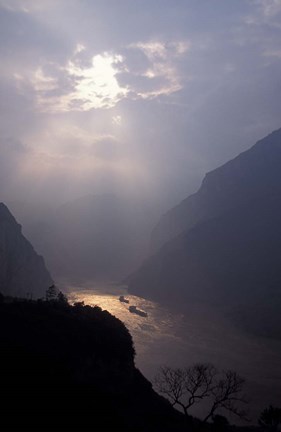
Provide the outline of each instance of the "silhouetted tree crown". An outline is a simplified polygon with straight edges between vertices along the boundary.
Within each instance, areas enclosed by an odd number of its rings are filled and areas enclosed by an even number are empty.
[[[195,404],[200,403],[203,399],[208,399],[210,407],[203,421],[205,423],[212,419],[215,420],[218,410],[224,410],[230,412],[243,419],[247,419],[246,413],[239,405],[247,403],[243,393],[244,379],[239,376],[236,372],[231,370],[219,372],[212,364],[206,363],[199,363],[189,367],[181,368],[162,367],[156,376],[154,381],[156,389],[170,400],[173,406],[179,406],[188,417],[190,408]]]
[[[264,410],[261,414],[259,419],[259,423],[263,430],[273,432],[277,431],[281,429],[281,408],[275,407],[271,405],[269,407]]]

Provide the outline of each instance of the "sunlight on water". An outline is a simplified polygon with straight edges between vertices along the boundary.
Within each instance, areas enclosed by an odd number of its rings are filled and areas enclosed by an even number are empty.
[[[108,288],[101,290],[96,289],[92,290],[76,290],[75,287],[70,287],[72,292],[69,296],[70,301],[82,301],[86,304],[99,306],[124,322],[132,335],[137,354],[136,358],[136,362],[139,367],[145,367],[148,354],[150,357],[149,365],[153,366],[154,361],[159,364],[157,357],[158,351],[156,348],[162,345],[181,344],[181,338],[175,334],[178,333],[182,323],[183,315],[177,314],[175,315],[170,312],[156,303],[139,297],[127,294],[125,288]],[[129,306],[134,305],[146,312],[148,316],[142,317],[129,311]],[[129,301],[129,304],[123,303],[119,301],[119,297],[123,293]],[[152,356],[156,356],[155,360]]]
[[[68,286],[69,296],[70,301],[82,301],[90,305],[97,305],[123,321],[129,330],[133,338],[136,351],[136,365],[151,381],[160,365],[166,364],[176,367],[189,365],[195,362],[211,362],[221,369],[234,369],[247,379],[247,392],[252,402],[251,406],[254,417],[269,403],[278,404],[281,399],[281,342],[252,336],[239,330],[215,310],[206,305],[191,305],[185,315],[167,309],[155,302],[127,294],[125,287],[112,286],[94,288],[74,286]],[[148,317],[142,317],[129,312],[129,305],[134,305],[148,313]],[[125,295],[129,300],[129,304],[119,302],[119,295]]]

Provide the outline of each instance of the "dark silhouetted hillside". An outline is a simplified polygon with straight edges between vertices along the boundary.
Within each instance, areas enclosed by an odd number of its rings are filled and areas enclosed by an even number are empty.
[[[5,430],[27,430],[94,431],[182,431],[182,415],[176,412],[167,401],[154,392],[151,385],[134,366],[134,349],[131,337],[127,329],[119,320],[97,307],[84,306],[80,304],[73,306],[55,301],[48,302],[38,301],[16,301],[9,303],[1,301],[0,308],[1,384],[1,424],[5,423]]]
[[[43,258],[37,254],[30,243],[22,234],[21,227],[4,204],[0,202],[0,291],[8,295],[23,297],[31,297],[36,298],[44,296],[46,290],[52,283],[51,277],[45,266]]]

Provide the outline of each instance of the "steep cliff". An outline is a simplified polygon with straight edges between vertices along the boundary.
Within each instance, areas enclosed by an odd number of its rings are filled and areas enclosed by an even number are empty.
[[[281,296],[281,163],[281,128],[259,142],[249,150],[206,176],[199,191],[165,216],[154,232],[159,246],[165,238],[179,234],[171,240],[167,242],[134,274],[129,279],[129,289],[133,293],[180,305],[191,300],[202,301],[238,310],[251,327],[261,330],[259,315],[263,317],[263,331],[281,338],[281,320],[280,316]]]
[[[197,224],[215,217],[219,216],[240,206],[245,205],[273,194],[280,194],[281,188],[281,173],[280,169],[281,155],[281,128],[258,142],[251,148],[217,169],[207,173],[198,192],[188,197],[178,205],[163,215],[161,219],[152,232],[151,246],[153,251],[157,250],[165,243],[193,227]]]
[[[47,288],[52,284],[52,279],[45,266],[43,258],[37,254],[30,243],[22,234],[21,227],[4,204],[0,202],[0,291],[4,294],[13,296],[34,298],[43,297]]]

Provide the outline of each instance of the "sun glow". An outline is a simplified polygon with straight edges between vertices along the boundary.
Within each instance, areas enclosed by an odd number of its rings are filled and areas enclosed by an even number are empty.
[[[99,54],[93,57],[91,66],[88,68],[83,68],[71,61],[69,63],[66,69],[70,77],[71,77],[75,80],[74,91],[62,98],[63,105],[66,111],[75,107],[79,110],[86,111],[92,108],[111,108],[115,106],[119,100],[127,95],[128,89],[119,85],[116,76],[118,72],[118,64],[122,63],[123,59],[121,55],[111,55],[107,53]]]
[[[63,87],[60,86],[59,79],[46,74],[40,66],[32,75],[32,79],[29,79],[30,83],[36,94],[38,106],[42,111],[53,112],[86,111],[93,109],[105,109],[112,108],[122,99],[126,98],[129,91],[128,87],[120,85],[117,79],[117,74],[122,70],[123,57],[120,55],[112,55],[106,52],[92,57],[90,66],[86,67],[75,57],[68,62],[66,66],[58,68],[60,73],[66,84],[67,92],[63,92]],[[23,83],[23,76],[14,73],[14,77],[18,85]],[[76,48],[76,55],[85,50],[84,46],[80,44]]]

